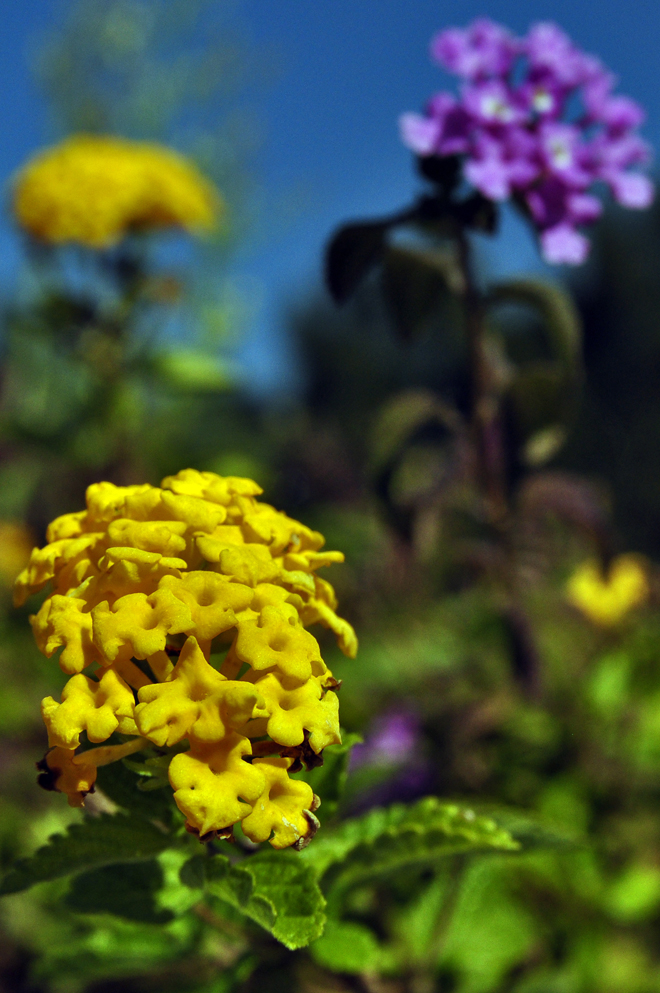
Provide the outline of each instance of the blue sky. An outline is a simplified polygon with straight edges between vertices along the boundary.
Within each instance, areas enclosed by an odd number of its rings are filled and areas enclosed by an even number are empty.
[[[408,152],[398,142],[396,119],[403,110],[419,109],[431,92],[450,83],[428,59],[428,43],[432,34],[446,25],[463,25],[474,17],[486,15],[521,33],[535,20],[555,20],[585,49],[599,55],[620,77],[620,89],[643,104],[649,114],[644,136],[660,149],[660,91],[657,80],[660,45],[660,5],[649,0],[498,0],[277,0],[245,0],[240,6],[245,33],[258,45],[278,53],[280,72],[265,94],[252,100],[265,137],[256,164],[264,198],[261,231],[241,251],[236,266],[260,284],[262,304],[246,357],[264,384],[286,381],[289,357],[280,332],[287,303],[319,281],[319,259],[328,233],[345,219],[390,211],[409,198],[416,185]],[[4,180],[43,139],[44,112],[26,66],[30,43],[63,6],[49,0],[5,0],[0,18],[0,110],[3,141],[0,147],[0,173]],[[517,271],[538,267],[534,246],[520,225],[509,221],[489,258],[498,270]],[[0,226],[0,271],[11,271],[14,255],[9,225]]]

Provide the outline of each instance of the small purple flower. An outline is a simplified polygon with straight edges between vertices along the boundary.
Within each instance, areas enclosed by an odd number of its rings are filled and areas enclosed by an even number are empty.
[[[463,105],[472,121],[478,122],[484,125],[501,126],[516,124],[525,120],[525,111],[521,106],[517,105],[515,97],[506,85],[498,80],[492,80],[465,87],[463,93]]]
[[[568,223],[561,223],[553,227],[545,229],[540,236],[540,240],[543,254],[546,260],[553,264],[560,264],[581,265],[586,259],[589,252],[589,241]]]
[[[464,80],[459,100],[447,92],[434,95],[423,114],[406,114],[399,120],[403,142],[420,156],[461,156],[464,178],[487,198],[497,202],[513,197],[526,207],[539,235],[542,253],[548,262],[578,264],[586,259],[590,245],[576,227],[593,222],[601,212],[600,201],[588,192],[595,183],[607,183],[615,200],[625,207],[641,209],[652,203],[654,192],[650,178],[634,169],[649,162],[649,149],[636,132],[644,119],[643,109],[631,99],[612,93],[617,80],[596,58],[581,51],[558,26],[546,22],[533,25],[524,39],[517,39],[503,27],[483,18],[464,29],[447,29],[432,40],[432,55],[440,64]]]
[[[419,743],[419,722],[412,713],[404,711],[394,711],[376,719],[364,743],[354,746],[351,757],[351,767],[356,768],[364,766],[391,766],[404,764],[412,757]]]
[[[570,39],[556,24],[543,22],[533,25],[521,46],[528,59],[532,75],[536,77],[547,77],[566,89],[572,89],[590,80],[602,70],[599,61],[576,48]]]
[[[557,123],[543,123],[538,131],[540,153],[545,167],[549,175],[559,178],[571,189],[585,189],[592,183],[593,177],[583,165],[585,151],[581,146],[582,135],[579,128],[569,124]]]
[[[517,45],[509,31],[488,19],[477,19],[466,29],[450,29],[439,34],[431,41],[431,55],[448,70],[466,79],[475,80],[506,74],[512,66],[517,50]]]
[[[531,154],[532,150],[526,144],[527,134],[517,129],[512,129],[503,136],[497,137],[487,134],[481,135],[475,144],[473,153],[466,162],[464,170],[465,176],[485,197],[497,201],[507,200],[515,190],[524,188],[534,180],[539,172],[539,168]]]

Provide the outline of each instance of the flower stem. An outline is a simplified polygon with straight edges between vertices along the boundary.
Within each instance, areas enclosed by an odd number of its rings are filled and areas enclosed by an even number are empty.
[[[485,331],[485,311],[483,297],[474,278],[470,244],[466,232],[461,230],[458,235],[459,260],[465,284],[464,299],[466,333],[468,344],[471,387],[470,412],[476,459],[478,485],[484,497],[488,519],[494,524],[501,525],[508,514],[506,486],[505,457],[498,388],[493,362],[489,359]]]

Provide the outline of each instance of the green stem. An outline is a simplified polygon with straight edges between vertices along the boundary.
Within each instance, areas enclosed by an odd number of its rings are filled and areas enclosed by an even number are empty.
[[[471,425],[476,456],[478,484],[484,497],[488,519],[495,524],[502,524],[508,513],[505,474],[505,457],[498,391],[487,352],[485,329],[485,309],[483,297],[474,279],[470,244],[466,233],[462,230],[458,236],[459,260],[464,280],[464,298],[465,322],[469,356],[471,387]]]

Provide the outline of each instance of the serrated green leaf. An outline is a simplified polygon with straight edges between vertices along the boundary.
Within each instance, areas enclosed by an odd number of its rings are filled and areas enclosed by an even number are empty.
[[[272,931],[277,915],[275,908],[267,897],[255,891],[254,878],[243,863],[232,865],[226,856],[216,855],[205,862],[206,889],[212,894],[239,910],[266,929]]]
[[[323,822],[329,820],[335,813],[345,787],[351,750],[357,744],[362,742],[362,736],[354,733],[349,734],[343,733],[341,744],[327,746],[323,752],[324,764],[305,773],[301,776],[312,788],[315,794],[320,797],[322,804],[317,816]]]
[[[429,796],[411,806],[396,804],[386,809],[376,808],[361,817],[347,821],[334,831],[320,837],[300,855],[316,872],[326,894],[342,892],[350,887],[399,870],[431,864],[439,858],[460,853],[492,851],[518,851],[521,845],[491,818],[476,815],[473,811]]]
[[[152,859],[145,862],[112,865],[82,873],[75,877],[64,902],[73,910],[84,913],[111,913],[127,919],[151,923],[166,923],[175,917],[171,911],[157,908],[156,895],[163,883],[163,871],[158,861]]]
[[[202,868],[205,876],[207,892],[234,907],[265,929],[290,949],[302,948],[321,935],[325,921],[325,902],[312,868],[300,862],[299,856],[286,852],[257,854],[233,866],[226,856],[216,855],[208,859],[196,855],[182,868],[181,879],[188,885],[199,885]]]
[[[66,834],[56,834],[49,839],[49,843],[41,848],[30,857],[19,860],[5,875],[0,884],[0,895],[21,891],[37,883],[70,874],[122,862],[133,862],[151,858],[172,844],[172,838],[148,822],[123,815],[102,815],[97,818],[87,819],[84,823],[71,825]]]
[[[259,895],[268,900],[274,908],[277,916],[272,930],[273,935],[288,948],[294,949],[306,946],[322,934],[325,923],[325,901],[312,869],[300,861],[298,854],[287,852],[266,852],[247,860],[246,868],[252,874],[254,881],[254,895]]]
[[[573,849],[585,843],[582,839],[514,810],[496,807],[485,807],[477,806],[479,814],[490,818],[501,828],[509,833],[514,840],[518,843],[520,852],[525,852],[540,849],[555,849],[564,850]]]

